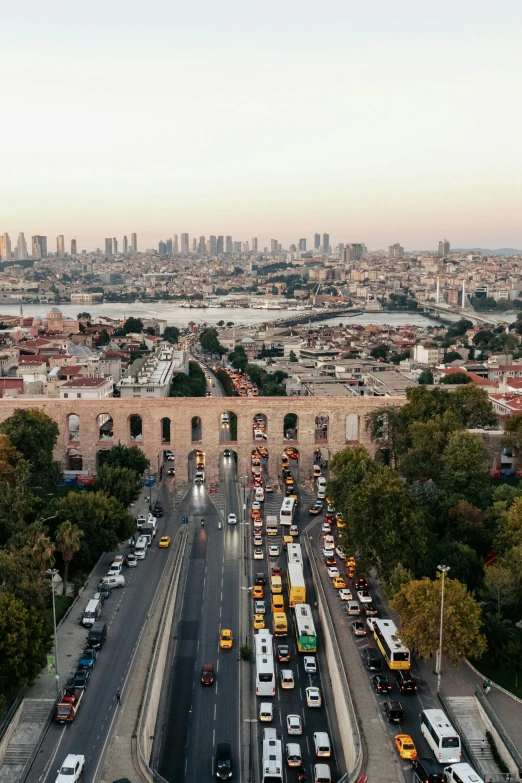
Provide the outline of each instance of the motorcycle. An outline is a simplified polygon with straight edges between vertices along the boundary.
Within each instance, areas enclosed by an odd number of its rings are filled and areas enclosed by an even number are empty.
[[[201,518],[201,526],[204,526],[205,522],[204,524],[204,518]]]

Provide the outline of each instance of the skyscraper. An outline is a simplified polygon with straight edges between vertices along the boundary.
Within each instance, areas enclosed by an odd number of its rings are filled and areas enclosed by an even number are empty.
[[[277,249],[278,243],[277,239],[271,239],[271,252],[277,252]]]
[[[166,252],[171,255],[172,253],[173,242],[171,238],[170,238],[166,240]]]
[[[7,232],[3,234],[3,252],[2,256],[3,260],[10,261],[11,259],[11,254],[12,250],[11,245],[11,241],[8,233]]]
[[[200,255],[205,255],[206,249],[206,243],[205,238],[204,236],[200,236],[199,240],[199,244],[198,251]]]
[[[187,233],[182,233],[181,236],[181,248],[180,246],[181,253],[187,253],[189,250],[189,234]]]
[[[303,238],[299,239],[299,251],[302,252],[306,252],[306,238]]]
[[[77,255],[77,241],[74,237],[74,239],[71,239],[71,255],[73,256]]]
[[[443,240],[439,241],[438,248],[438,254],[441,256],[448,256],[450,252],[450,243],[445,237]]]
[[[324,253],[328,253],[329,251],[329,234],[325,233],[323,235],[323,248],[322,248]]]
[[[216,254],[217,250],[217,240],[215,235],[211,235],[210,238],[210,253],[212,254]]]
[[[173,239],[172,252],[176,255],[179,251],[178,239],[178,235],[174,233]]]
[[[105,241],[105,251],[106,255],[112,255],[113,253],[113,242],[112,238],[106,238]]]
[[[118,243],[116,238],[113,238],[113,253],[116,254],[118,253]]]
[[[4,239],[3,235],[0,235],[0,260],[3,259],[4,249]]]
[[[319,233],[315,233],[314,238],[314,248],[315,250],[319,250],[321,246],[321,238]]]
[[[191,252],[193,253],[197,253],[197,248],[198,244],[197,239],[198,238],[194,237],[191,242]]]
[[[398,242],[393,245],[389,247],[389,257],[398,259],[399,258],[403,258],[404,254],[404,249]]]
[[[216,251],[219,255],[220,254],[224,252],[224,239],[223,235],[219,235],[217,238],[217,246]]]
[[[344,249],[344,261],[355,260],[359,260],[363,258],[364,252],[364,246],[359,243],[353,243],[348,245]]]
[[[166,243],[164,241],[160,241],[158,245],[158,251],[160,255],[165,255],[167,251],[166,247]]]
[[[258,239],[257,237],[253,237],[251,241],[251,246],[252,252],[258,252]]]
[[[26,239],[23,232],[19,233],[17,245],[18,251],[18,260],[27,260],[28,256]]]
[[[123,238],[123,253],[126,254],[128,253],[128,239],[126,235]]]
[[[32,258],[35,260],[41,259],[47,257],[47,237],[39,235],[32,235]]]
[[[59,258],[63,258],[65,254],[64,243],[64,235],[59,235],[57,238],[57,257]]]
[[[137,234],[132,232],[131,237],[131,249],[133,253],[137,252]]]
[[[233,251],[233,244],[232,237],[230,236],[226,236],[225,245],[225,249],[226,253],[232,253]]]

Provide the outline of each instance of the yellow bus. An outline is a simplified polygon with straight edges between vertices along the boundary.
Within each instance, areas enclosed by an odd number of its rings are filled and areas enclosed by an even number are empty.
[[[274,637],[286,637],[288,632],[288,627],[286,614],[283,612],[273,612],[273,621]]]
[[[289,604],[292,608],[297,604],[306,604],[306,588],[301,564],[296,562],[294,563],[289,563],[287,573]]]
[[[390,669],[402,669],[409,670],[411,665],[409,649],[403,645],[398,635],[397,629],[394,623],[388,619],[378,619],[373,622],[374,630],[374,636],[378,646],[382,653]]]

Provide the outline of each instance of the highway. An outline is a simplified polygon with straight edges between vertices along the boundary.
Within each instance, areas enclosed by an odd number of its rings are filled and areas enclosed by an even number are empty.
[[[225,523],[218,529],[219,515],[205,488],[193,487],[189,493],[189,513],[191,518],[205,517],[205,528],[198,527],[190,554],[178,633],[172,644],[173,661],[168,688],[166,710],[159,753],[159,773],[169,782],[214,780],[213,767],[216,743],[229,742],[232,747],[234,768],[239,771],[240,745],[240,687],[239,646],[240,642],[239,613],[240,570],[241,566],[240,525],[227,525],[226,518],[231,511],[239,517],[235,460],[231,457],[223,459],[221,479],[225,487]],[[231,650],[219,650],[219,635],[222,628],[232,629],[235,644]],[[214,665],[215,683],[204,687],[200,681],[201,668],[206,664]]]

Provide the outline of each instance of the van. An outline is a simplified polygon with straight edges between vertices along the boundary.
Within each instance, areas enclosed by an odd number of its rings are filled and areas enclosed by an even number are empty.
[[[317,479],[317,488],[326,490],[326,483],[327,485],[326,478],[323,476],[319,476]]]
[[[97,620],[90,629],[87,638],[87,646],[99,650],[103,645],[107,637],[107,625],[105,621],[101,620]]]
[[[484,783],[483,778],[479,776],[470,765],[466,763],[457,763],[443,768],[449,783]]]
[[[81,624],[85,627],[91,627],[99,617],[102,611],[102,603],[101,599],[97,599],[93,598],[88,603],[82,615]]]
[[[271,722],[273,719],[273,707],[272,703],[267,702],[263,702],[260,704],[259,715],[259,720],[262,722]]]
[[[273,612],[284,612],[285,610],[284,603],[284,599],[282,594],[273,594],[272,597],[272,608]]]
[[[370,671],[382,671],[382,660],[381,656],[377,650],[369,647],[364,649],[363,653],[363,657],[366,667]]]
[[[121,560],[116,560],[112,563],[108,572],[106,573],[109,575],[116,575],[120,574],[122,570],[123,560],[124,559],[119,559]]]
[[[313,783],[332,783],[331,778],[330,769],[328,765],[323,763],[314,765],[313,774]]]
[[[154,536],[154,531],[152,526],[147,524],[147,525],[142,526],[140,533],[141,533],[140,537],[146,541],[146,546],[150,546],[152,544],[152,540]]]
[[[121,573],[116,575],[108,575],[103,578],[102,583],[106,585],[112,589],[116,587],[124,587],[126,583],[125,578]]]
[[[271,592],[274,594],[278,594],[282,593],[282,583],[281,576],[270,576],[270,582]]]
[[[198,484],[203,484],[205,480],[205,476],[204,471],[200,470],[198,470],[195,475],[195,483]]]
[[[331,749],[329,737],[328,733],[324,732],[315,732],[313,735],[314,746],[315,752],[316,757],[330,757],[331,753]]]
[[[348,601],[347,604],[347,611],[348,615],[360,615],[360,608],[358,602],[354,601]]]

